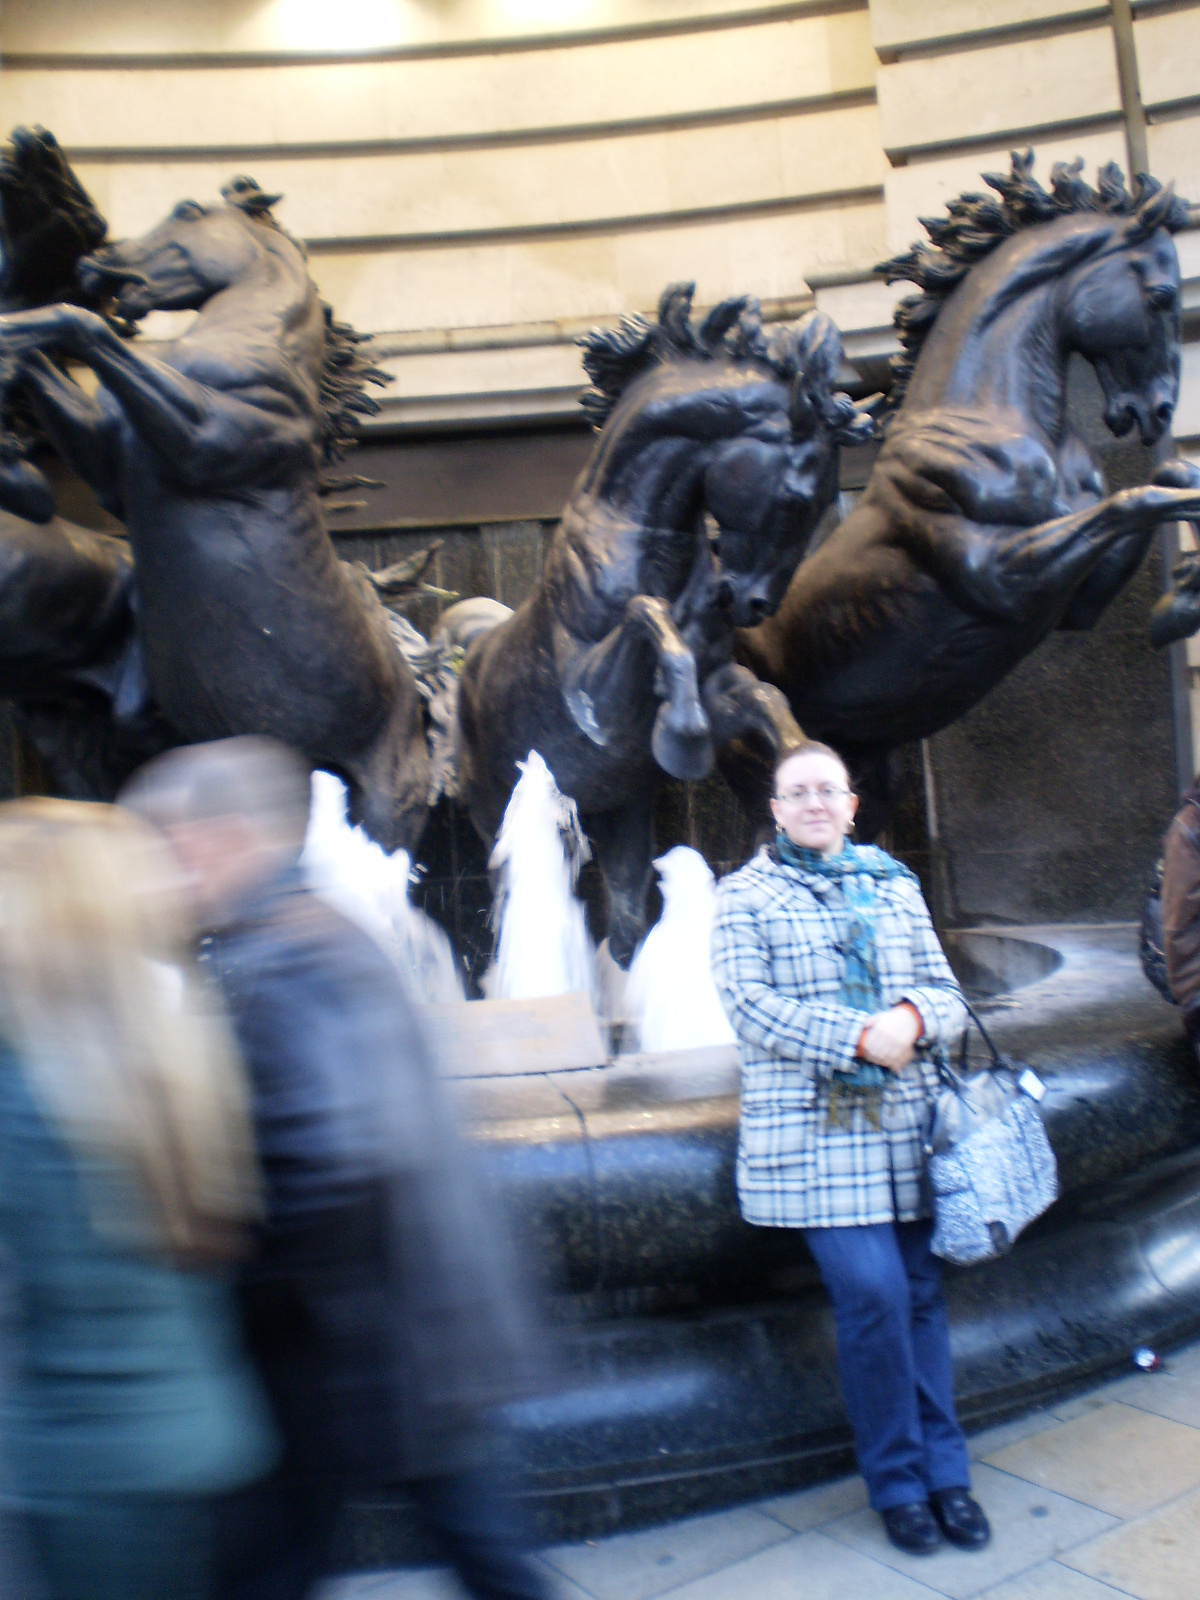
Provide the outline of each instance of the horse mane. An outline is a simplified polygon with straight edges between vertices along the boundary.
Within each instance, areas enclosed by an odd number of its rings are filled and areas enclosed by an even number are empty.
[[[841,360],[841,341],[828,317],[813,312],[797,326],[781,325],[766,334],[757,298],[747,295],[728,298],[712,308],[697,328],[691,316],[695,282],[670,283],[659,298],[656,323],[638,315],[625,315],[616,328],[595,328],[577,342],[583,349],[583,365],[592,384],[580,396],[581,407],[596,432],[604,426],[624,391],[652,368],[671,362],[711,363],[722,359],[757,361],[790,386],[800,378],[808,402],[840,442],[859,443],[873,428],[867,412],[833,387]]]
[[[358,416],[378,414],[380,404],[366,393],[366,385],[387,386],[393,377],[374,365],[362,349],[374,336],[359,333],[352,325],[336,320],[332,307],[321,299],[325,333],[323,364],[317,388],[321,433],[322,466],[335,462],[358,440]],[[222,198],[256,223],[284,236],[307,262],[306,246],[280,225],[272,210],[283,195],[265,193],[254,178],[239,174],[221,189]]]
[[[362,349],[374,336],[361,334],[349,324],[336,320],[331,305],[321,301],[326,331],[324,362],[319,384],[319,398],[323,460],[326,465],[337,460],[358,438],[358,416],[378,414],[380,404],[366,392],[366,385],[386,386],[392,382],[392,376],[373,364]]]
[[[1130,244],[1150,237],[1159,226],[1175,232],[1189,224],[1189,207],[1172,189],[1147,174],[1136,174],[1132,193],[1126,189],[1124,174],[1114,161],[1098,169],[1095,189],[1082,177],[1083,158],[1052,166],[1049,192],[1033,177],[1034,151],[1012,152],[1009,174],[984,173],[981,177],[996,195],[967,191],[947,204],[947,216],[919,219],[932,244],[917,242],[906,252],[877,265],[873,270],[889,284],[901,281],[915,282],[921,292],[901,300],[892,318],[903,350],[890,361],[894,377],[887,408],[893,414],[901,405],[925,341],[948,297],[975,265],[1018,231],[1070,214],[1094,213],[1127,218],[1126,233]]]
[[[75,300],[80,293],[74,283],[74,269],[79,259],[99,247],[107,237],[107,223],[72,169],[53,134],[39,126],[14,128],[8,149],[0,148],[0,300],[13,302],[12,308],[43,305],[60,298]]]
[[[758,304],[746,295],[725,301],[711,311],[698,330],[690,320],[695,282],[669,284],[659,299],[656,324],[637,314],[624,316],[616,328],[595,328],[577,341],[583,351],[583,365],[592,385],[581,394],[580,403],[594,430],[602,428],[623,392],[649,369],[666,362],[685,360],[712,361],[724,353],[722,341],[729,327],[746,310]]]

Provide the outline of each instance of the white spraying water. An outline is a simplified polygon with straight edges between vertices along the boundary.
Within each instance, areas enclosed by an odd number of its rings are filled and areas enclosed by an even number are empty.
[[[491,920],[498,931],[495,959],[482,983],[488,998],[527,999],[593,990],[594,954],[586,929],[583,906],[574,892],[579,873],[590,854],[574,801],[562,795],[542,757],[534,750],[518,767],[522,774],[508,803],[489,864],[497,885]]]
[[[425,1003],[466,1001],[462,980],[449,939],[433,920],[411,904],[408,895],[411,865],[408,853],[400,849],[390,856],[358,827],[348,824],[346,786],[334,775],[316,770],[312,776],[310,818],[301,862],[311,888],[371,936],[396,963],[414,1000]]]
[[[680,845],[655,860],[663,899],[663,914],[640,946],[631,965],[625,996],[625,1049],[658,1052],[697,1048],[736,1042],[736,1037],[721,1005],[711,973],[711,939],[716,910],[715,879],[700,853]]]

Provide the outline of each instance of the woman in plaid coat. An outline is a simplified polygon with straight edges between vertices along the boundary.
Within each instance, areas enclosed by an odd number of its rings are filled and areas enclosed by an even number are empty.
[[[961,991],[940,946],[914,875],[883,851],[848,842],[857,803],[840,757],[825,745],[808,743],[782,757],[775,774],[776,841],[720,883],[712,958],[717,986],[739,1040],[743,1087],[736,1179],[742,1215],[756,1225],[802,1229],[833,1302],[842,1382],[860,1469],[892,1542],[909,1551],[930,1552],[946,1538],[969,1549],[986,1544],[990,1532],[984,1512],[970,1496],[967,1450],[954,1410],[948,1333],[938,1262],[928,1250],[931,1226],[921,1192],[922,1141],[938,1079],[929,1049],[958,1035],[965,1018]]]

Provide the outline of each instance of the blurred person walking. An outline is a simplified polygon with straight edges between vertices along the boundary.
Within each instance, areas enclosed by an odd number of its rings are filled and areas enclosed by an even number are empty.
[[[1200,1047],[1200,782],[1196,782],[1182,797],[1183,802],[1164,837],[1160,898],[1163,952],[1171,995],[1179,1007],[1185,1031],[1194,1048]]]
[[[142,770],[122,800],[164,829],[192,886],[211,966],[222,987],[251,1078],[256,1136],[267,1188],[267,1218],[257,1253],[244,1271],[241,1291],[246,1333],[285,1437],[285,1458],[268,1491],[247,1493],[231,1528],[227,1595],[242,1600],[304,1596],[331,1566],[337,1521],[346,1501],[359,1491],[405,1482],[468,1589],[476,1596],[534,1600],[546,1589],[489,1463],[485,1411],[527,1387],[537,1357],[501,1238],[493,1226],[395,967],[367,935],[307,889],[298,863],[308,818],[309,771],[297,755],[268,739],[240,738],[172,751]]]
[[[0,804],[0,1224],[10,1301],[2,1439],[7,1460],[6,1485],[50,1600],[208,1600],[214,1592],[214,1506],[218,1496],[267,1473],[276,1457],[275,1438],[262,1391],[243,1351],[226,1267],[260,1208],[246,1093],[230,1038],[188,963],[173,862],[154,830],[114,807],[42,799]]]

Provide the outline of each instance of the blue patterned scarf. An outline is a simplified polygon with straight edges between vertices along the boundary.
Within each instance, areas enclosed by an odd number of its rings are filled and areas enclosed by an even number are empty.
[[[845,1006],[869,1016],[879,1011],[882,998],[876,959],[875,938],[876,883],[900,876],[916,879],[908,868],[875,846],[856,846],[847,840],[838,854],[829,857],[793,843],[781,829],[776,829],[775,848],[781,862],[825,878],[840,885],[847,913],[841,933],[844,960],[839,1000]],[[849,1127],[853,1105],[861,1105],[871,1125],[879,1127],[882,1092],[888,1078],[887,1069],[865,1062],[853,1072],[834,1072],[829,1098],[828,1125]]]

